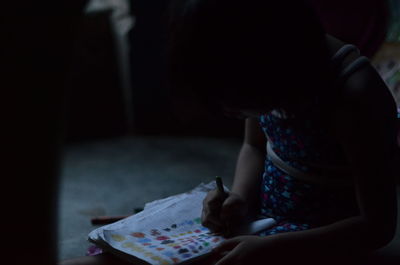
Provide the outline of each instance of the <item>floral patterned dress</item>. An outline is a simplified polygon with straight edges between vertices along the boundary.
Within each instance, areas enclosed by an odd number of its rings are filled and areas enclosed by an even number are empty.
[[[289,175],[274,164],[267,155],[265,162],[261,193],[261,215],[272,217],[278,221],[276,226],[261,233],[262,236],[284,232],[296,231],[308,229],[337,221],[358,214],[358,209],[354,189],[350,187],[332,187],[309,181],[305,181]],[[313,161],[324,164],[333,165],[340,165],[345,164],[343,154],[337,143],[327,130],[316,119],[310,118],[301,123],[294,117],[283,117],[277,110],[260,116],[260,125],[267,136],[272,143],[275,153],[285,162],[291,166],[305,173],[312,173],[313,169],[298,161]]]
[[[260,235],[267,235],[285,232],[303,230],[335,222],[358,214],[358,208],[353,187],[332,187],[302,180],[286,173],[274,164],[267,155],[265,162],[261,193],[261,215],[273,217],[278,221],[276,226],[261,233]],[[344,155],[337,141],[330,131],[317,114],[322,107],[317,99],[311,106],[306,117],[298,117],[286,113],[282,110],[274,110],[260,116],[260,125],[269,140],[273,145],[273,150],[279,158],[292,167],[306,174],[311,173],[313,169],[300,161],[309,161],[322,165],[346,165]],[[346,67],[342,68],[342,63],[348,54],[358,50],[354,45],[346,44],[331,58],[333,68],[337,75],[336,86],[340,86],[349,76],[360,68],[370,63],[367,57],[361,56]]]

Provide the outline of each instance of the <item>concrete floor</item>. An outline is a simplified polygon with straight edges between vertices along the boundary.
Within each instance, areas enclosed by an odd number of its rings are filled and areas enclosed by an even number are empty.
[[[101,215],[125,215],[132,214],[135,208],[143,207],[145,203],[175,194],[184,192],[196,186],[201,182],[208,182],[214,179],[216,175],[223,177],[226,185],[230,185],[230,178],[234,172],[234,168],[241,141],[234,139],[223,140],[210,138],[156,137],[138,137],[134,138],[122,138],[87,142],[66,146],[60,187],[59,210],[59,259],[65,259],[85,255],[88,246],[87,237],[88,233],[97,227],[90,223],[91,217]]]
[[[87,249],[90,245],[87,241],[87,234],[97,227],[90,223],[91,217],[102,215],[125,215],[132,214],[135,208],[140,208],[147,202],[187,191],[202,182],[212,181],[216,175],[223,177],[226,185],[230,187],[235,164],[241,141],[237,139],[230,139],[167,137],[129,137],[105,140],[92,141],[69,145],[65,148],[65,152],[60,187],[59,210],[59,259],[66,259],[85,255]],[[392,243],[379,251],[373,264],[400,264],[400,225],[398,225],[396,236]],[[400,188],[398,199],[400,209]]]

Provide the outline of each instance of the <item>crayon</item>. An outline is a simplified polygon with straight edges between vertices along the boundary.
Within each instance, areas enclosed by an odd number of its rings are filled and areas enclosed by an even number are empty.
[[[224,195],[227,195],[224,189],[223,183],[222,182],[222,178],[218,176],[216,176],[216,182],[217,188],[220,193]]]
[[[223,185],[222,178],[218,176],[216,176],[216,182],[217,188],[219,193],[223,195],[224,199],[226,199],[229,195],[225,190]],[[222,234],[226,234],[224,235],[229,236],[231,233],[229,226],[226,222],[225,224],[222,233]]]

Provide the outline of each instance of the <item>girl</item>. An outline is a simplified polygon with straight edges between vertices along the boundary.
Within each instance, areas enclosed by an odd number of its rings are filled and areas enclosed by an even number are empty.
[[[304,261],[326,264],[330,261],[349,262],[387,244],[393,237],[396,224],[396,202],[394,178],[394,161],[396,152],[396,105],[390,92],[366,57],[359,55],[357,48],[325,33],[312,10],[304,1],[218,0],[179,1],[172,20],[170,44],[170,77],[174,88],[183,88],[181,94],[188,90],[210,106],[246,117],[244,142],[238,158],[233,184],[229,197],[222,199],[217,191],[210,192],[205,200],[202,217],[203,225],[215,231],[225,231],[251,216],[258,214],[275,218],[279,224],[255,236],[236,237],[223,243],[214,251],[220,255],[217,265],[262,264],[273,261],[284,263]]]
[[[393,239],[396,223],[396,205],[394,159],[397,151],[396,138],[396,107],[389,90],[366,58],[359,55],[357,48],[325,33],[312,10],[304,1],[220,0],[176,0],[172,6],[169,31],[169,77],[174,92],[188,101],[190,97],[207,109],[245,117],[245,130],[244,141],[237,162],[233,185],[227,198],[221,198],[217,192],[211,191],[204,201],[202,224],[216,232],[224,232],[253,216],[260,215],[276,218],[277,225],[256,235],[233,237],[215,248],[213,259],[203,264],[232,265],[302,262],[327,264],[351,262],[387,244]],[[69,261],[62,264],[126,264],[110,256],[101,255]]]

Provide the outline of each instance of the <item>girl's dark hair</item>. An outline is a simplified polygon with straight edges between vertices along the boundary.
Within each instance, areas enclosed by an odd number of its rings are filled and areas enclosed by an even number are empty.
[[[210,102],[227,102],[239,107],[247,107],[256,108],[266,104],[275,107],[289,106],[299,100],[325,94],[332,79],[324,30],[313,10],[305,1],[299,0],[277,1],[255,0],[172,0],[169,13],[168,44],[168,77],[171,88],[176,94],[187,93],[194,94]]]

